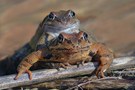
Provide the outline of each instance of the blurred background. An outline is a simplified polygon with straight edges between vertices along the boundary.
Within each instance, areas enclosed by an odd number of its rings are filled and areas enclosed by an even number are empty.
[[[104,43],[109,47],[113,49],[117,56],[127,55],[131,55],[135,54],[135,0],[0,0],[0,58],[13,54],[15,51],[29,41],[34,34],[38,26],[38,25],[49,12],[53,11],[66,10],[70,9],[76,12],[77,17],[78,17],[81,22],[81,27],[89,33],[89,32],[93,33],[97,40]]]

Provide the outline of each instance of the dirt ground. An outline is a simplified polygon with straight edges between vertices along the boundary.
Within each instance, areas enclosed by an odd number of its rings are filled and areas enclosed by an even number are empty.
[[[81,29],[83,29],[94,34],[95,37],[96,35],[97,40],[104,43],[109,47],[113,49],[117,56],[126,55],[131,55],[135,54],[135,0],[65,0],[39,0],[0,0],[0,58],[10,55],[13,53],[20,47],[30,40],[30,39],[34,34],[38,26],[39,22],[41,22],[44,17],[51,11],[67,10],[70,9],[76,12],[77,17],[80,19],[81,23]]]

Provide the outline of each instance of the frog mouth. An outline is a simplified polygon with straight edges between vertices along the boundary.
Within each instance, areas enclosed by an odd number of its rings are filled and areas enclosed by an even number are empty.
[[[84,47],[72,48],[58,48],[55,50],[66,52],[70,52],[75,53],[83,51],[88,51],[88,50],[90,46],[86,46]]]
[[[45,31],[54,37],[57,37],[61,32],[70,33],[68,34],[75,32],[79,33],[77,32],[79,32],[79,28],[80,24],[79,22],[75,22],[77,23],[66,25],[67,26],[62,25],[60,26],[56,25],[52,25],[46,24],[44,28]]]

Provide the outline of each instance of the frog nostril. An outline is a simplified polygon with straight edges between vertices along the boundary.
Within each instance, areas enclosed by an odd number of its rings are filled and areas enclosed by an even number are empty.
[[[79,46],[76,46],[77,49]]]
[[[64,17],[58,20],[60,23],[61,23],[65,25],[68,23],[67,19]]]
[[[63,19],[63,23],[66,24],[67,24],[68,19],[65,17]]]
[[[74,45],[73,48],[78,49],[80,47],[78,45]]]
[[[68,23],[67,21],[63,21],[62,24],[66,26]]]

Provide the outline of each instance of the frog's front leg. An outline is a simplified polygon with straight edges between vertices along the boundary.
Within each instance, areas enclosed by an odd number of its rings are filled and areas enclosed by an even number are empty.
[[[102,57],[98,59],[100,59],[99,64],[100,62],[100,64],[96,71],[96,75],[99,79],[100,78],[99,75],[100,72],[101,78],[105,78],[104,72],[109,68],[110,64],[108,63],[109,59],[108,57]]]
[[[100,78],[99,76],[99,72],[102,79],[103,78],[105,77],[104,73],[110,66],[112,62],[114,57],[112,52],[108,52],[110,53],[107,53],[103,55],[101,55],[99,54],[100,57],[98,58],[99,66],[97,69],[96,74],[97,77]],[[109,51],[109,50],[108,49],[108,51]]]
[[[96,71],[96,75],[99,79],[100,77],[103,78],[105,77],[104,73],[110,66],[113,60],[114,56],[113,57],[113,52],[105,46],[104,45],[100,43],[98,43],[91,45],[91,48],[90,49],[92,53],[91,52],[90,57],[91,55],[93,60],[98,62],[99,64],[99,65]]]
[[[32,65],[38,61],[38,60],[43,58],[43,55],[44,51],[43,50],[39,50],[34,52],[33,52],[23,59],[20,64],[19,64],[17,68],[17,72],[18,72],[15,78],[13,79],[17,80],[23,73],[28,73],[30,81],[32,78],[32,72],[29,70]]]

